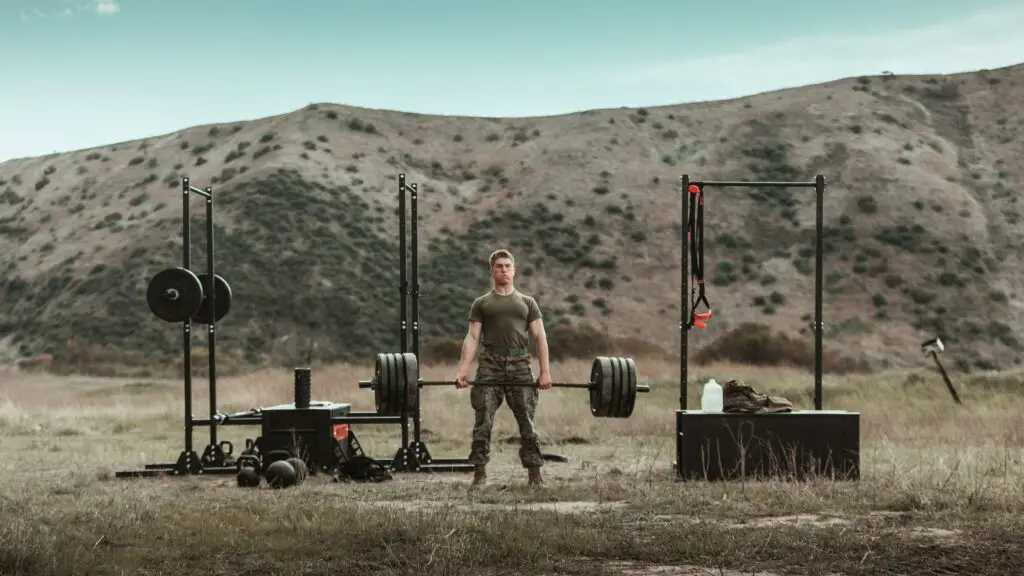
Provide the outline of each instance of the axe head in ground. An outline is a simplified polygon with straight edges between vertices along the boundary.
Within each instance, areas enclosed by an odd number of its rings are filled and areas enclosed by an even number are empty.
[[[940,339],[937,337],[935,338],[924,342],[921,346],[922,353],[926,355],[936,354],[936,355],[940,353],[944,350],[944,346]]]

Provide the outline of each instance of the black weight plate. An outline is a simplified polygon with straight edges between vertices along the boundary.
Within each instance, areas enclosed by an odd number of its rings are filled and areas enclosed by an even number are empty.
[[[606,357],[598,357],[593,360],[590,380],[591,384],[590,392],[591,400],[590,404],[592,415],[596,417],[607,417],[611,408],[612,394],[612,368],[610,359]]]
[[[622,410],[624,391],[623,384],[624,379],[623,368],[618,357],[612,357],[608,359],[611,366],[610,383],[610,387],[612,391],[610,402],[610,407],[607,416],[614,418],[619,417]]]
[[[374,403],[375,411],[379,412],[380,404],[380,393],[381,383],[380,379],[381,371],[381,354],[375,354],[374,373],[372,380],[371,379],[374,399]]]
[[[636,394],[636,375],[635,364],[630,358],[614,357],[612,359],[616,393],[612,409],[609,416],[616,418],[629,418],[634,410]]]
[[[390,384],[386,372],[386,362],[387,354],[381,353],[377,353],[375,360],[374,389],[374,399],[376,411],[380,414],[385,415],[386,401],[386,387]]]
[[[191,271],[181,267],[176,267],[163,270],[156,274],[151,280],[147,288],[146,298],[148,306],[155,316],[167,322],[182,322],[193,316],[199,308],[203,300],[203,289],[199,278]]]
[[[405,392],[405,396],[407,399],[407,411],[410,415],[419,409],[420,394],[418,366],[418,361],[415,354],[407,352],[400,355],[404,362],[404,370],[400,371],[404,382],[402,386]]]
[[[392,382],[393,400],[393,409],[395,415],[401,415],[406,398],[403,386],[405,370],[404,359],[401,354],[391,353],[390,355],[393,365],[393,373],[394,377]]]
[[[400,385],[399,378],[397,360],[393,353],[382,353],[377,355],[377,372],[375,390],[377,414],[388,416],[401,415],[401,398],[399,389]]]
[[[406,365],[404,365],[404,360],[400,354],[391,353],[387,356],[391,357],[391,414],[395,416],[400,416],[402,404],[408,400],[406,395],[409,388],[406,385]],[[411,409],[407,407],[407,412]]]
[[[387,370],[389,384],[387,388],[388,394],[387,406],[388,415],[401,415],[401,394],[399,376],[400,375],[397,356],[393,353],[387,353]]]
[[[589,380],[590,384],[588,392],[589,396],[589,402],[592,415],[596,416],[600,406],[600,392],[602,384],[600,380],[599,364],[597,359],[595,359],[592,364]]]
[[[610,367],[606,357],[598,357],[594,362],[592,369],[595,373],[597,385],[595,389],[596,391],[596,401],[593,407],[595,416],[601,417],[605,417],[609,409],[610,390],[609,387]]]
[[[635,406],[638,382],[635,361],[631,358],[622,358],[621,360],[625,365],[627,377],[626,386],[628,394],[626,400],[624,412],[621,417],[628,418],[632,416]]]
[[[215,320],[218,322],[222,320],[230,310],[232,301],[232,292],[228,283],[219,275],[214,274],[215,308]],[[198,324],[209,324],[208,305],[208,300],[205,294],[207,283],[208,274],[204,273],[197,276],[204,290],[204,296],[200,307],[192,316],[192,320]]]

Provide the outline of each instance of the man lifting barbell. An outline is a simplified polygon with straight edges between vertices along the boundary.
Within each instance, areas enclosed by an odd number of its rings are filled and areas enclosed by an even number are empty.
[[[593,359],[587,382],[551,382],[548,348],[540,310],[536,300],[515,290],[511,283],[514,277],[514,261],[508,250],[497,250],[489,259],[494,288],[473,301],[469,313],[470,327],[465,338],[457,377],[453,380],[424,380],[420,378],[417,356],[413,353],[377,353],[373,379],[359,381],[359,387],[373,389],[376,413],[386,416],[400,416],[419,411],[421,388],[429,386],[455,386],[461,390],[473,385],[470,395],[475,414],[469,461],[476,465],[475,487],[485,483],[494,415],[506,398],[518,424],[521,440],[520,459],[529,472],[530,484],[542,484],[540,469],[543,464],[534,419],[540,389],[559,387],[588,390],[590,415],[601,418],[629,418],[633,414],[637,393],[650,392],[650,386],[638,384],[635,361],[628,357],[598,356]],[[534,381],[528,345],[531,334],[537,343],[541,375]],[[468,381],[469,368],[479,350],[477,381]]]
[[[515,266],[513,257],[508,250],[498,249],[489,256],[489,267],[493,284],[492,289],[474,300],[470,308],[468,333],[464,339],[456,386],[462,389],[469,387],[468,377],[470,365],[479,352],[477,374],[470,395],[471,405],[475,413],[469,462],[475,465],[473,487],[486,484],[486,467],[489,461],[491,435],[496,411],[506,399],[518,425],[521,445],[519,455],[522,465],[527,469],[529,485],[542,485],[541,469],[543,462],[535,421],[535,414],[539,398],[539,390],[551,388],[548,348],[541,310],[535,299],[518,291],[514,286]],[[528,340],[532,336],[536,342],[540,368],[539,378],[535,387]]]

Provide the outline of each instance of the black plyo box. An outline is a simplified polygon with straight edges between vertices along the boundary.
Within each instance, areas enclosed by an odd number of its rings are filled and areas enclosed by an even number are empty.
[[[859,413],[832,410],[747,414],[677,410],[677,443],[676,468],[678,476],[687,480],[718,480],[757,479],[786,477],[803,479],[813,476],[841,480],[857,480],[860,476],[860,440]]]
[[[273,450],[297,451],[302,458],[310,465],[326,466],[334,461],[335,426],[331,419],[347,416],[351,410],[350,403],[314,402],[307,408],[296,408],[293,403],[267,407],[262,410],[262,423],[261,450],[267,453]],[[348,425],[338,425],[346,428]]]

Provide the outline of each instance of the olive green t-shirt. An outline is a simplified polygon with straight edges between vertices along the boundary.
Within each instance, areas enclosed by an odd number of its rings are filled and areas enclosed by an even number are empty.
[[[491,346],[501,348],[528,348],[530,341],[529,324],[542,316],[539,306],[534,298],[515,290],[510,294],[504,296],[492,290],[473,301],[469,316],[470,322],[482,322],[481,343],[485,346]]]

